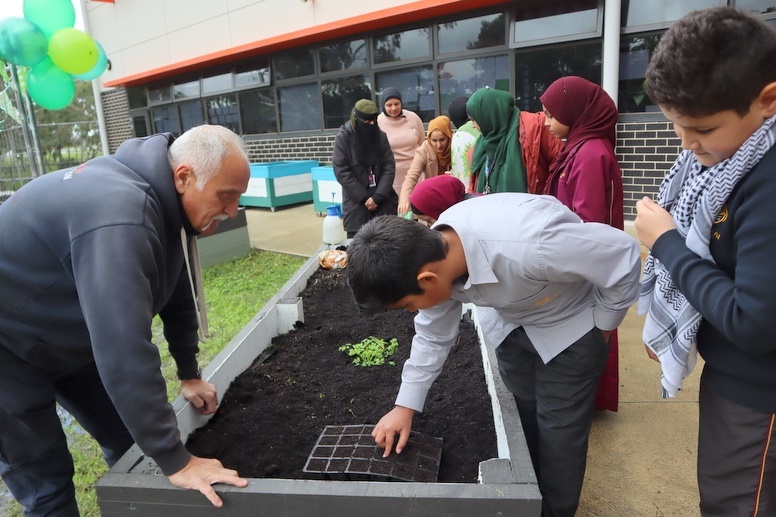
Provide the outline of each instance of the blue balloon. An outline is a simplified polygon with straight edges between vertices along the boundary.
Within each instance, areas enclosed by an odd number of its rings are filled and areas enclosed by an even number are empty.
[[[95,40],[98,48],[98,58],[96,63],[92,69],[85,73],[81,74],[74,74],[71,76],[75,79],[84,80],[92,80],[100,76],[105,70],[107,66],[108,59],[103,47],[102,47],[100,43]]]
[[[48,40],[43,31],[34,23],[24,18],[14,17],[8,17],[0,21],[0,56],[15,65],[31,67],[43,60],[46,56],[48,51]]]

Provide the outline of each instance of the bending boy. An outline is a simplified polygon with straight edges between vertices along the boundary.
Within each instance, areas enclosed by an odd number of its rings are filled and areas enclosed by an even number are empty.
[[[573,516],[577,507],[585,471],[588,440],[599,379],[608,357],[608,332],[619,325],[637,295],[641,253],[635,240],[622,231],[597,223],[584,223],[555,198],[517,193],[505,193],[473,198],[446,209],[432,229],[398,217],[379,217],[362,227],[349,246],[348,281],[360,311],[368,313],[397,308],[417,312],[411,356],[405,364],[395,408],[382,418],[372,433],[387,457],[394,449],[400,454],[408,439],[415,411],[422,411],[428,389],[437,376],[455,340],[463,302],[476,304],[483,333],[496,347],[501,377],[515,397],[543,499],[543,515]]]
[[[638,202],[635,224],[641,242],[652,251],[646,261],[639,310],[647,313],[643,335],[650,356],[661,362],[663,390],[667,396],[675,395],[694,366],[696,351],[705,359],[699,394],[698,476],[701,515],[776,515],[776,320],[776,271],[772,263],[776,248],[776,219],[774,215],[776,152],[776,31],[755,17],[727,7],[693,12],[676,22],[657,45],[646,74],[647,92],[674,127],[684,149],[662,183],[656,203],[647,197]]]

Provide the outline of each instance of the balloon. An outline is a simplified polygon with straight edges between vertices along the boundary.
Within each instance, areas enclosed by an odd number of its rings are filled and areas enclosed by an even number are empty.
[[[99,56],[99,50],[95,40],[85,32],[74,28],[65,28],[57,31],[50,37],[48,47],[48,55],[57,67],[70,74],[83,74],[89,72],[97,63]]]
[[[27,84],[28,93],[37,104],[45,109],[56,110],[66,107],[73,100],[76,91],[75,84],[71,76],[57,67],[50,58],[46,58],[31,69],[28,77]]]
[[[97,44],[99,55],[96,63],[92,69],[84,74],[73,74],[73,78],[81,80],[92,80],[96,78],[102,74],[105,70],[107,66],[107,56],[101,44],[95,40],[96,45]]]
[[[15,17],[8,17],[0,21],[0,55],[13,64],[21,66],[33,66],[45,58],[48,51],[48,44],[47,37],[37,25],[23,18]]]
[[[23,11],[26,19],[36,24],[41,28],[45,35],[49,38],[57,31],[63,28],[69,27],[73,27],[75,22],[75,10],[71,0],[24,0],[23,5]]]

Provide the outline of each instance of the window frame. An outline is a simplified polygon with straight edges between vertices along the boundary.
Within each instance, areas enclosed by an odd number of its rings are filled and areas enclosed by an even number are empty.
[[[519,6],[513,7],[509,9],[509,18],[508,22],[509,36],[507,41],[510,49],[520,49],[529,47],[542,46],[575,41],[581,41],[589,39],[598,38],[603,36],[603,29],[605,4],[604,0],[597,0],[596,15],[596,29],[592,31],[578,32],[571,34],[534,39],[526,41],[516,41],[516,32],[519,21],[517,18],[517,10]],[[541,4],[538,1],[536,5]]]

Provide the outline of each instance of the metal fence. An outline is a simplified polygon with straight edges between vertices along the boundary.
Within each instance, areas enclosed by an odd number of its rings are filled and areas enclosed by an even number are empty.
[[[98,125],[97,121],[61,122],[60,123],[40,124],[36,127],[45,171],[48,172],[77,165],[102,154]],[[34,167],[35,159],[35,151],[25,140],[21,125],[0,129],[0,202],[4,201],[16,190],[36,177],[38,168]]]

